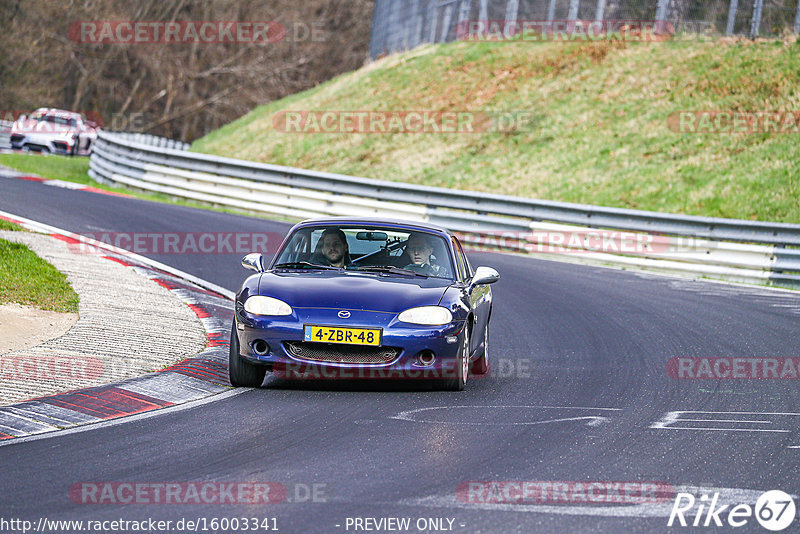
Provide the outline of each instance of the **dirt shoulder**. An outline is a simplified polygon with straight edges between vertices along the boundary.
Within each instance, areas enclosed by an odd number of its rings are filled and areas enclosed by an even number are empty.
[[[10,351],[24,349],[32,347],[65,334],[78,320],[78,313],[65,313],[43,310],[14,303],[0,304],[0,355]]]

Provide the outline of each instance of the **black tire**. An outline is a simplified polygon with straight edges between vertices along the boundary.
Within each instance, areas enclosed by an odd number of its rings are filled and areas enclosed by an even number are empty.
[[[261,366],[255,365],[248,362],[241,357],[239,353],[239,345],[238,336],[236,332],[236,323],[234,319],[231,334],[229,360],[229,379],[231,384],[235,387],[260,387],[264,380],[266,373],[266,368]]]
[[[481,356],[473,362],[471,370],[473,374],[480,375],[486,374],[489,370],[489,363],[488,356],[489,348],[488,339],[489,327],[487,323],[484,333],[484,348]]]
[[[465,388],[469,371],[469,331],[465,329],[464,337],[459,350],[458,357],[454,372],[456,376],[443,379],[442,384],[442,389],[449,391],[463,391]]]

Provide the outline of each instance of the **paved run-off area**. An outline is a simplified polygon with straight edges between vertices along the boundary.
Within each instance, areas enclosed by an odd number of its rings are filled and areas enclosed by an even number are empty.
[[[206,344],[206,332],[197,314],[173,292],[129,266],[121,264],[98,253],[87,253],[87,248],[52,236],[25,232],[0,232],[0,238],[24,244],[65,274],[80,298],[78,321],[64,335],[29,348],[0,354],[0,404],[7,404],[36,397],[113,382],[161,369],[202,351]]]

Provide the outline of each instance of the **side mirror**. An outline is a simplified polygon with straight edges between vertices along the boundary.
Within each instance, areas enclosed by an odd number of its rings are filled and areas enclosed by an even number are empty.
[[[241,264],[245,269],[252,270],[258,272],[264,272],[263,262],[263,258],[262,254],[258,253],[249,253],[242,259]]]
[[[500,277],[499,273],[494,269],[489,267],[481,266],[476,269],[471,282],[472,286],[492,284],[498,281]]]

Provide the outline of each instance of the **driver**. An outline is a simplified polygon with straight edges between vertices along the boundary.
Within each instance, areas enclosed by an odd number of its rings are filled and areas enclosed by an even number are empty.
[[[321,254],[316,254],[314,263],[333,266],[334,267],[344,267],[349,264],[349,249],[346,237],[343,231],[338,228],[328,228],[323,231],[320,239],[319,250]]]
[[[442,267],[431,263],[431,258],[433,251],[433,247],[427,237],[421,234],[413,234],[408,240],[406,248],[406,252],[413,262],[403,267],[420,273],[430,275],[438,275],[443,271]]]

